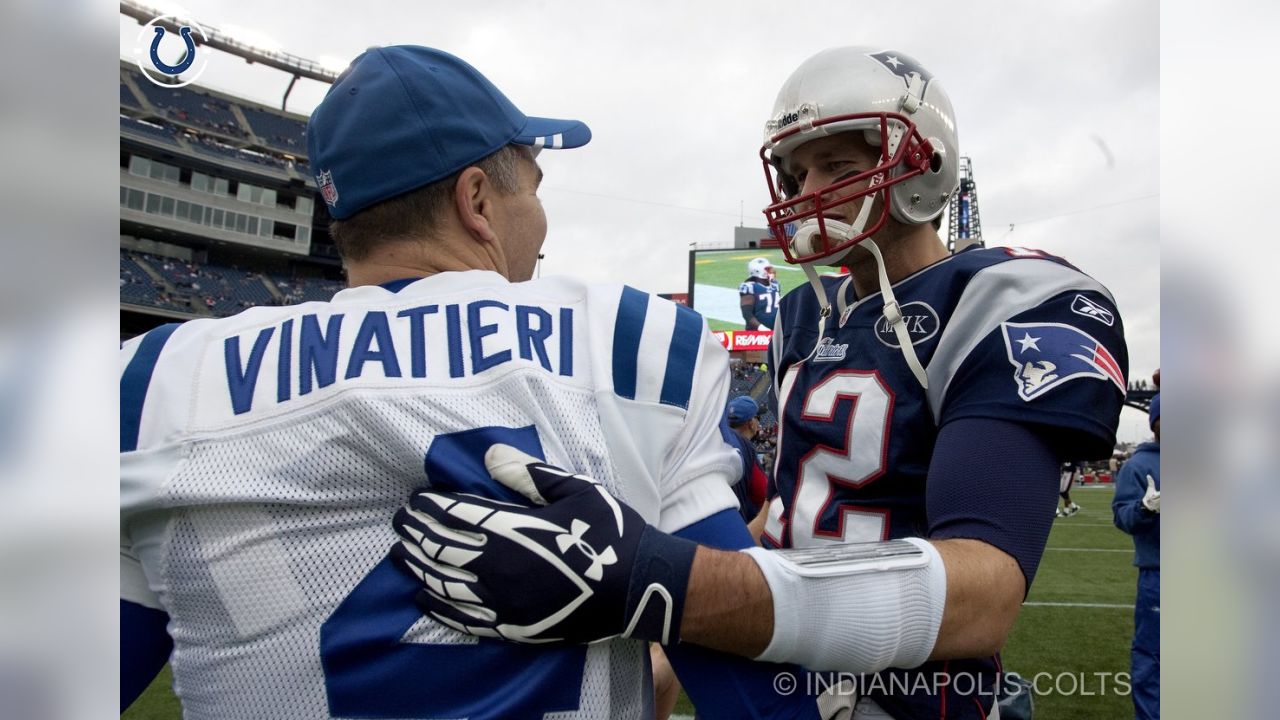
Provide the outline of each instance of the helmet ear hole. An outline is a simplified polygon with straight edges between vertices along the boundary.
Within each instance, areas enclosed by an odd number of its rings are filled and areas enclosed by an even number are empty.
[[[944,160],[943,159],[942,153],[936,151],[932,153],[930,161],[930,168],[931,172],[936,173],[940,172],[942,169]]]

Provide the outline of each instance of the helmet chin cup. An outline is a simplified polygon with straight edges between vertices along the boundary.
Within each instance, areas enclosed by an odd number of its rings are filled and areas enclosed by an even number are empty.
[[[844,249],[844,244],[856,234],[850,224],[824,217],[821,224],[817,218],[811,218],[801,223],[790,242],[790,248],[796,257],[806,258],[806,262],[820,262],[826,260]]]

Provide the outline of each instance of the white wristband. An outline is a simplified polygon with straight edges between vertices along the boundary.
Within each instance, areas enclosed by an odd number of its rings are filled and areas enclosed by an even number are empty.
[[[919,537],[881,543],[852,543],[805,550],[773,551],[757,547],[744,550],[757,562],[771,590],[774,610],[774,634],[768,647],[755,660],[797,663],[809,669],[869,673],[890,667],[911,668],[926,662],[936,641],[946,599],[946,571],[940,556],[932,545]]]

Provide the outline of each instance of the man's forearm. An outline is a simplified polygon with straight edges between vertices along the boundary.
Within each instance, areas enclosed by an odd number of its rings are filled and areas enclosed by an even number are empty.
[[[942,560],[947,575],[946,602],[930,660],[987,656],[999,650],[1016,618],[1024,589],[1022,574],[1013,558],[982,541],[950,538],[932,543]],[[692,568],[684,610],[680,640],[753,658],[761,654],[772,640],[774,631],[774,607],[770,588],[757,563],[744,553],[718,551],[699,546]],[[820,602],[842,604],[835,612],[860,613],[859,597],[824,595]],[[853,672],[870,672],[869,668],[838,668]]]
[[[941,625],[930,660],[939,660],[989,656],[1000,650],[1017,617],[1025,589],[1025,580],[1015,559],[983,541],[967,539],[947,539],[932,542],[943,559],[948,578],[946,602]]]
[[[762,653],[772,639],[774,610],[770,589],[756,562],[744,553],[720,551],[700,545],[695,556],[687,590],[681,629],[681,641],[753,658]]]

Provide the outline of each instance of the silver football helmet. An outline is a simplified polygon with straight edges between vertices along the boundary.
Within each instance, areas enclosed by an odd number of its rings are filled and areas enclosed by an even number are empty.
[[[942,213],[958,186],[958,143],[953,108],[943,88],[923,66],[906,54],[868,47],[844,47],[825,50],[806,60],[782,86],[764,132],[764,144],[760,153],[768,177],[772,202],[764,211],[771,232],[779,242],[789,263],[813,263],[837,260],[852,247],[881,229],[889,215],[907,225],[932,221]],[[800,196],[800,186],[787,167],[790,155],[799,145],[822,136],[860,130],[869,143],[880,147],[881,163],[875,168]],[[862,215],[852,225],[829,220],[829,210],[866,195]],[[877,218],[869,217],[871,198],[880,191],[888,195]],[[794,231],[789,239],[786,227],[790,223]],[[867,188],[851,187],[869,181]]]
[[[921,385],[928,388],[927,374],[914,349],[901,310],[894,296],[881,251],[872,238],[891,217],[902,223],[915,226],[939,218],[958,186],[958,143],[953,109],[949,98],[931,74],[914,59],[900,52],[864,47],[826,49],[805,61],[782,86],[765,127],[764,144],[760,151],[772,200],[764,212],[771,233],[781,246],[787,261],[802,266],[821,307],[817,336],[823,340],[831,313],[830,302],[813,265],[838,263],[854,246],[859,244],[874,256],[883,303],[883,317],[898,338],[904,359]],[[860,132],[871,146],[880,148],[878,165],[805,193],[788,162],[796,149],[811,140],[844,132]],[[847,223],[834,210],[862,198],[858,214]],[[844,291],[837,293],[837,307],[845,314]],[[872,216],[879,197],[879,212]]]
[[[747,263],[748,277],[760,279],[767,282],[774,280],[774,270],[767,258],[757,257]]]

